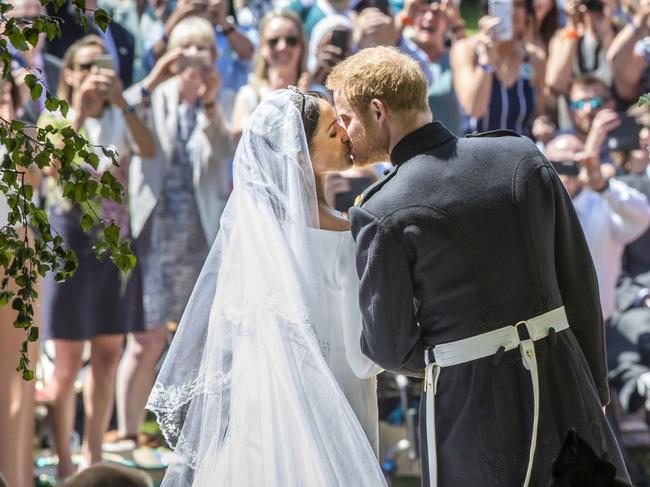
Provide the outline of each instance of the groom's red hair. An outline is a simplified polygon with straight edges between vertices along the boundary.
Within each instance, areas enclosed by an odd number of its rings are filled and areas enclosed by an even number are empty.
[[[390,47],[374,47],[362,50],[335,66],[327,79],[327,88],[333,91],[340,90],[356,112],[360,115],[366,112],[368,105],[372,99],[377,99],[390,109],[396,112],[428,111],[428,83],[418,63],[410,57],[399,52],[398,48]]]

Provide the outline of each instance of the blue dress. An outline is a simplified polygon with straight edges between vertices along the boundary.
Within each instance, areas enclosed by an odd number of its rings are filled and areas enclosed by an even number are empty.
[[[525,59],[520,68],[520,74],[515,83],[510,87],[506,87],[497,76],[493,74],[492,89],[488,111],[482,118],[471,117],[463,111],[462,115],[463,121],[463,134],[501,129],[509,129],[521,135],[532,137],[532,126],[535,116],[537,91],[532,82],[534,72],[531,64]]]

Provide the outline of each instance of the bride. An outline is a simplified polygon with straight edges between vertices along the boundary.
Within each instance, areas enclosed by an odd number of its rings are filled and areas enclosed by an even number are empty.
[[[357,299],[358,283],[354,266],[354,246],[348,222],[326,204],[321,183],[326,172],[346,169],[350,164],[350,148],[345,130],[339,126],[334,109],[322,98],[293,89],[276,91],[266,96],[250,118],[236,152],[234,166],[234,189],[221,220],[221,229],[198,280],[146,408],[152,410],[175,453],[162,486],[229,487],[377,487],[386,485],[377,460],[377,405],[375,376],[381,370],[362,355],[360,348],[361,322]]]

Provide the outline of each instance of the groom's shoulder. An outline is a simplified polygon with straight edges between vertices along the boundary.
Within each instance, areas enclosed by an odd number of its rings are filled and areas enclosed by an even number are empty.
[[[385,185],[397,174],[398,166],[394,166],[384,172],[384,177],[374,183],[368,187],[360,194],[356,197],[354,202],[354,206],[362,206]]]

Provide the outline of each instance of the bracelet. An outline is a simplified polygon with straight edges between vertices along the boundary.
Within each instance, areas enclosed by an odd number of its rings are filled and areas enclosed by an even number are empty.
[[[203,105],[202,105],[204,110],[209,110],[215,107],[216,106],[216,102],[214,101],[210,101],[212,102],[203,103]]]
[[[577,31],[578,30],[565,28],[563,31],[563,34],[566,39],[573,40],[578,40],[581,36],[579,32]]]
[[[151,96],[151,92],[145,88],[143,84],[140,84],[140,91],[143,98],[150,98]]]
[[[489,74],[489,73],[493,73],[497,70],[496,69],[493,65],[489,64],[483,64],[479,63],[479,67],[485,72]]]
[[[411,17],[405,12],[401,11],[399,15],[399,19],[402,25],[407,26],[411,26],[415,24],[415,20]]]
[[[121,109],[122,113],[125,115],[134,115],[136,112],[136,107],[127,103],[126,106]]]

